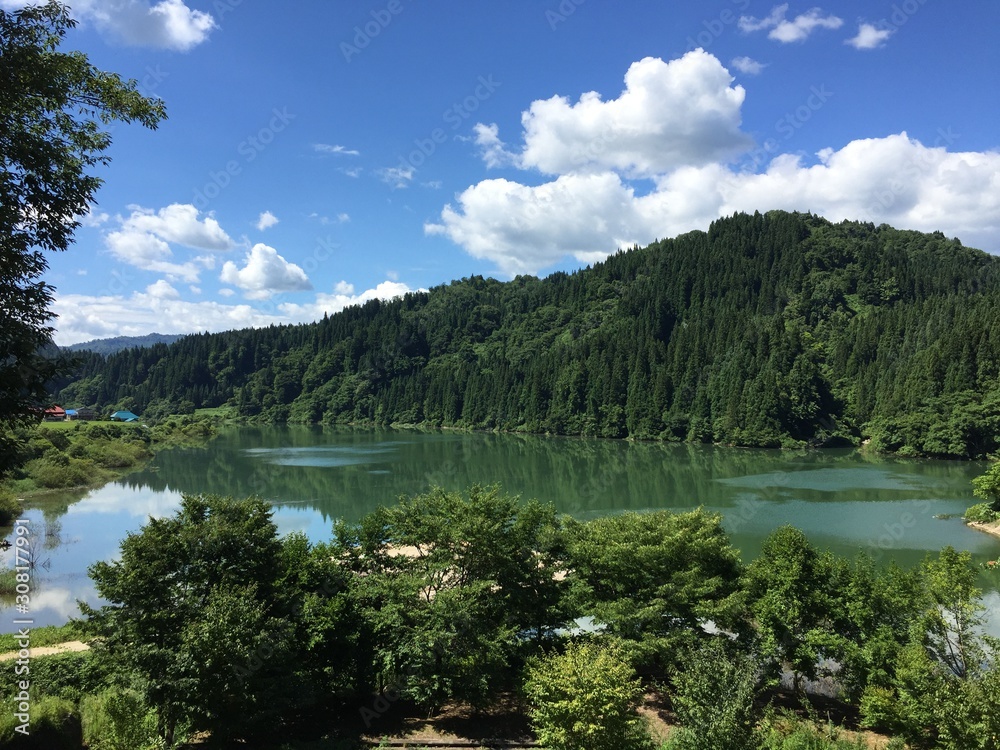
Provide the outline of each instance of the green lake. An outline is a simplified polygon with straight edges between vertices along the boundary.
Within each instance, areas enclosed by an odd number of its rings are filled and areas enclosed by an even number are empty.
[[[722,513],[734,543],[747,561],[756,555],[765,536],[784,523],[801,528],[817,546],[850,556],[863,548],[880,560],[910,566],[946,545],[971,551],[978,563],[1000,557],[1000,539],[968,528],[957,518],[972,501],[970,480],[983,472],[986,464],[874,457],[852,450],[772,451],[701,446],[479,433],[344,429],[312,427],[244,427],[227,430],[205,448],[162,451],[147,469],[96,490],[53,495],[31,503],[28,510],[35,561],[30,618],[38,625],[61,623],[78,614],[76,600],[98,601],[85,569],[95,561],[115,557],[122,537],[139,529],[148,516],[165,516],[177,509],[182,493],[210,492],[236,496],[259,494],[274,503],[274,518],[281,532],[304,531],[312,540],[328,540],[334,519],[356,520],[377,506],[435,485],[460,490],[474,483],[499,483],[510,493],[553,503],[559,511],[583,519],[626,511],[685,510],[700,506]],[[1000,632],[1000,574],[983,572],[980,583],[991,611],[991,631]],[[15,613],[9,602],[1,602],[0,629],[13,632]],[[5,564],[13,564],[13,549],[3,553]]]

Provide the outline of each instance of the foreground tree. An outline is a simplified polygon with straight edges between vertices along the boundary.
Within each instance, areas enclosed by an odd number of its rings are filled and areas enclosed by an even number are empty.
[[[678,655],[706,635],[704,627],[710,621],[722,627],[734,625],[740,606],[738,587],[741,570],[738,552],[732,547],[718,515],[699,511],[675,514],[666,511],[644,514],[629,513],[568,526],[568,561],[581,611],[607,626],[608,631],[635,644],[639,659],[663,672],[672,665]]]
[[[716,639],[685,655],[681,667],[672,678],[671,699],[680,727],[671,738],[671,750],[755,750],[761,745],[756,726],[762,713],[756,703],[759,690],[758,681],[758,666],[750,656],[731,653],[722,639]]]
[[[840,657],[844,644],[835,623],[842,611],[836,596],[833,559],[820,554],[810,543],[802,532],[790,526],[783,526],[772,533],[764,542],[760,555],[747,568],[744,584],[748,597],[748,611],[756,628],[760,652],[772,677],[779,677],[784,666],[791,669],[795,692],[802,690],[802,677],[816,679],[823,659]]]
[[[935,557],[928,557],[921,566],[925,610],[913,622],[911,642],[898,653],[892,680],[884,687],[870,687],[861,699],[861,715],[869,725],[887,728],[903,736],[912,747],[952,750],[999,750],[1000,741],[1000,641],[985,634],[986,612],[976,586],[977,570],[968,552],[959,552],[948,546]]]
[[[509,683],[523,649],[536,647],[561,621],[561,595],[564,585],[559,579],[555,549],[559,526],[553,508],[502,494],[498,487],[472,486],[466,495],[437,488],[369,514],[358,525],[337,524],[333,556],[358,575],[358,594],[370,629],[376,688],[393,687],[433,712],[450,699],[485,704],[500,684]]]
[[[162,103],[139,95],[135,81],[124,81],[117,75],[100,71],[82,53],[58,51],[68,30],[75,26],[65,5],[52,1],[13,12],[0,10],[0,426],[34,420],[34,410],[45,401],[45,384],[56,371],[56,364],[41,353],[51,343],[52,287],[40,279],[48,264],[43,252],[67,250],[82,215],[86,214],[102,180],[91,173],[95,167],[107,163],[111,136],[103,127],[114,121],[137,122],[153,129],[166,114]]]
[[[212,496],[184,496],[181,509],[171,518],[150,520],[140,533],[131,534],[122,542],[120,560],[96,563],[89,570],[99,593],[108,603],[97,610],[83,605],[89,631],[100,637],[95,652],[105,659],[120,682],[135,689],[157,713],[160,734],[169,748],[180,727],[210,731],[216,739],[276,727],[290,707],[305,708],[336,680],[317,679],[340,664],[347,649],[337,643],[337,628],[344,624],[339,567],[310,553],[301,536],[279,541],[269,507],[257,497],[239,501]]]

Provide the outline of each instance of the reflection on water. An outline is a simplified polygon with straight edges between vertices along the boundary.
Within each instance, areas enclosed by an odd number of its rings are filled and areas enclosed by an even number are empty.
[[[139,528],[148,516],[167,516],[179,506],[181,493],[209,492],[239,497],[256,493],[274,502],[276,523],[282,532],[302,531],[315,540],[328,539],[334,518],[355,520],[376,507],[436,485],[460,490],[474,483],[501,483],[508,492],[553,503],[558,510],[583,519],[629,510],[709,508],[721,512],[734,541],[748,560],[756,555],[765,536],[785,522],[803,529],[817,545],[850,556],[862,547],[881,559],[911,565],[947,544],[972,551],[978,560],[1000,557],[1000,540],[964,527],[960,519],[938,520],[935,515],[960,514],[972,500],[970,480],[984,470],[983,464],[877,458],[846,450],[787,452],[530,436],[304,427],[246,427],[227,431],[205,448],[172,450],[159,454],[149,468],[95,491],[54,496],[34,504],[28,514],[49,564],[35,572],[33,610],[37,625],[63,621],[75,611],[75,600],[96,601],[85,569],[96,560],[113,558],[124,535]],[[998,603],[997,582],[984,575],[983,584]],[[12,611],[2,611],[0,627],[11,631]],[[2,556],[10,565],[12,550]]]

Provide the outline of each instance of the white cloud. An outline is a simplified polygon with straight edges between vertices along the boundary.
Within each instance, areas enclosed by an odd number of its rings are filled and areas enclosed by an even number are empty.
[[[805,41],[816,29],[837,29],[843,25],[843,20],[833,15],[823,15],[823,11],[819,8],[813,8],[790,21],[785,18],[789,7],[787,3],[774,7],[769,15],[764,20],[749,16],[742,16],[739,20],[739,28],[745,32],[752,32],[770,28],[768,38],[785,43],[800,42]]]
[[[408,166],[402,166],[398,167],[390,167],[379,170],[378,173],[383,182],[389,185],[394,189],[400,189],[408,187],[414,178],[415,168]]]
[[[634,193],[616,174],[605,172],[598,174],[570,174],[536,187],[530,187],[504,179],[487,180],[470,187],[457,198],[458,206],[447,205],[442,211],[441,223],[425,225],[426,233],[445,235],[476,258],[492,260],[505,274],[535,273],[570,254],[584,262],[594,259],[596,253],[605,255],[619,247],[648,239],[636,210]]]
[[[763,174],[738,173],[722,164],[683,167],[656,178],[656,189],[640,196],[614,172],[589,175],[566,175],[534,188],[507,180],[487,180],[470,187],[442,211],[440,222],[426,225],[425,232],[446,236],[475,257],[493,261],[504,274],[535,273],[569,256],[588,263],[633,243],[641,245],[694,229],[705,229],[711,221],[734,212],[778,209],[811,211],[833,220],[858,219],[925,231],[940,230],[986,250],[1000,250],[1000,152],[953,153],[942,146],[928,147],[902,134],[882,138],[852,141],[839,150],[823,149],[818,165],[804,165],[802,157],[785,154],[774,158]]]
[[[332,315],[350,306],[363,304],[373,299],[387,300],[402,296],[414,290],[403,283],[392,281],[383,281],[374,288],[366,290],[359,294],[354,294],[354,285],[341,281],[335,285],[333,294],[319,293],[312,303],[303,305],[288,303],[284,303],[278,306],[279,310],[290,319],[297,321],[308,321],[319,320],[325,315]]]
[[[737,70],[747,75],[759,75],[766,66],[766,65],[746,56],[735,57],[730,64]]]
[[[893,33],[893,29],[889,28],[880,29],[873,24],[865,23],[861,23],[857,35],[851,39],[845,40],[845,44],[849,44],[859,50],[866,50],[875,49],[881,47]]]
[[[112,35],[131,45],[186,51],[204,42],[217,26],[212,14],[189,8],[183,0],[165,0],[152,4],[147,0],[78,0],[70,4],[73,17],[79,20],[93,22],[102,31]],[[2,0],[2,8],[18,8],[37,3],[33,0]]]
[[[201,268],[193,262],[177,263],[169,260],[173,255],[169,245],[154,235],[141,232],[115,231],[105,235],[105,243],[112,255],[123,262],[142,270],[166,274],[173,279],[178,278],[190,283],[198,280]]]
[[[220,280],[244,290],[246,297],[250,299],[269,299],[274,293],[311,290],[312,286],[302,268],[286,260],[273,248],[258,242],[245,256],[246,265],[241,270],[233,261],[227,261],[222,268]]]
[[[334,145],[321,143],[313,144],[314,150],[322,154],[337,155],[347,155],[356,156],[361,154],[358,150],[350,149],[342,145]]]
[[[719,159],[725,159],[750,146],[750,139],[740,131],[740,111],[746,91],[740,86],[731,86],[733,78],[716,57],[698,49],[668,63],[650,56],[631,65],[625,76],[625,88],[618,98],[604,102],[596,91],[583,94],[575,105],[561,95],[533,102],[521,118],[524,131],[524,149],[516,158],[508,155],[493,124],[476,127],[476,141],[484,151],[488,166],[514,159],[521,168],[535,168],[550,175],[611,169],[636,177],[648,177],[685,164],[704,164]]]
[[[207,301],[195,302],[138,291],[129,296],[119,295],[91,296],[74,294],[58,295],[51,308],[58,316],[54,340],[62,346],[98,338],[122,335],[142,335],[150,332],[177,333],[213,332],[252,327],[264,327],[274,324],[304,323],[321,319],[324,314],[333,314],[350,305],[361,304],[375,298],[390,299],[413,291],[407,285],[387,280],[356,295],[353,286],[341,281],[332,294],[318,293],[313,302],[301,305],[288,303],[264,311],[247,304],[229,304]]]
[[[260,214],[256,226],[259,231],[263,231],[279,223],[279,219],[270,211],[265,211]]]
[[[146,294],[152,297],[160,299],[179,299],[179,292],[170,283],[162,279],[146,287]]]
[[[167,274],[172,279],[181,279],[190,283],[198,281],[201,267],[214,268],[215,259],[212,255],[203,256],[181,263],[172,260],[174,255],[169,243],[176,243],[192,248],[216,251],[232,249],[234,243],[211,215],[199,220],[199,211],[191,204],[173,204],[157,211],[136,206],[131,207],[132,213],[127,218],[117,217],[121,227],[104,235],[105,244],[116,258],[128,264],[144,270]]]
[[[109,214],[105,212],[94,212],[93,206],[89,212],[81,216],[76,217],[82,226],[90,228],[98,228],[107,222],[110,218]]]
[[[489,124],[477,123],[474,127],[476,145],[480,147],[482,157],[487,167],[493,168],[517,164],[517,156],[508,151],[505,144],[500,139],[498,134],[499,130],[497,124]]]
[[[132,214],[122,222],[122,230],[131,233],[144,233],[154,235],[166,241],[182,244],[192,248],[221,251],[231,249],[235,244],[211,214],[200,220],[198,208],[191,204],[172,204],[157,211],[137,206],[131,206]]]

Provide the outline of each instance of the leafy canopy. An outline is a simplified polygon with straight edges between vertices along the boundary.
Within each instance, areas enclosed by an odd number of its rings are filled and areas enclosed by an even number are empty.
[[[32,408],[45,401],[45,384],[57,369],[55,363],[41,356],[40,350],[50,344],[53,288],[39,279],[48,266],[44,251],[65,251],[102,181],[92,171],[107,162],[111,136],[104,127],[115,121],[134,122],[153,129],[165,115],[164,103],[141,96],[135,82],[95,68],[83,53],[58,51],[68,30],[75,26],[65,5],[52,1],[13,12],[0,10],[0,424],[32,420]]]

